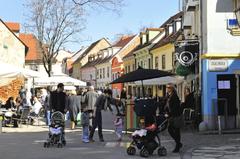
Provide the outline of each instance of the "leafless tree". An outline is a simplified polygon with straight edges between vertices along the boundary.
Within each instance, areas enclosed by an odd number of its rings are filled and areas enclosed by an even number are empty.
[[[43,61],[44,67],[49,76],[51,76],[52,68],[52,64],[54,60],[58,54],[59,50],[67,43],[74,42],[74,36],[78,35],[84,28],[85,13],[89,7],[94,8],[101,8],[108,9],[114,11],[118,11],[121,7],[123,3],[123,0],[26,0],[25,6],[31,13],[27,15],[29,23],[25,25],[29,29],[35,34],[38,39],[40,44],[39,46],[41,51],[43,55]]]

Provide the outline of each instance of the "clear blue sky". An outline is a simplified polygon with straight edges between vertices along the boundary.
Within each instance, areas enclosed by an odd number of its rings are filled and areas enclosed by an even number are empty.
[[[136,34],[139,33],[140,28],[147,27],[158,27],[166,20],[171,16],[178,12],[178,0],[125,0],[125,5],[122,9],[120,16],[114,13],[105,11],[100,12],[95,11],[91,11],[87,19],[86,29],[82,32],[82,38],[84,41],[79,44],[68,45],[67,49],[74,51],[78,50],[82,45],[88,45],[97,40],[103,37],[105,37],[111,40],[115,39],[116,35],[126,33],[132,33]],[[24,9],[22,0],[2,0],[0,7],[0,18],[4,21],[19,22],[23,25],[25,19],[24,14],[28,13]],[[24,32],[24,30],[21,31]]]

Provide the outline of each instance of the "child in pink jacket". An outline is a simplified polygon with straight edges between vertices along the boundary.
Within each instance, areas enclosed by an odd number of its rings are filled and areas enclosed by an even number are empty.
[[[123,124],[123,120],[121,114],[117,114],[115,120],[114,121],[116,136],[117,134],[118,140],[116,141],[121,141],[122,139]]]

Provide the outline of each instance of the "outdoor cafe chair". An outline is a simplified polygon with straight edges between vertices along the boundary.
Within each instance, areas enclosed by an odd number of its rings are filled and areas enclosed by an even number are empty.
[[[20,128],[21,126],[21,124],[26,123],[28,127],[29,123],[29,120],[30,108],[23,108],[22,111],[20,118],[12,118],[12,122],[13,120],[17,120],[19,124]]]

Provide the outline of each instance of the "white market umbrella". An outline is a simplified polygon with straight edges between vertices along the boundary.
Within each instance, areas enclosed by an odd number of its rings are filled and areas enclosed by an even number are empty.
[[[24,76],[25,78],[34,77],[40,77],[43,75],[39,72],[28,69],[23,68],[15,66],[10,64],[4,63],[1,62],[0,65],[0,78],[15,78],[19,76]]]
[[[67,76],[53,76],[51,77],[36,78],[35,80],[34,83],[35,86],[55,86],[59,84],[59,83],[63,83],[66,86],[79,86],[81,87],[86,86],[86,82],[84,82],[80,80]]]
[[[182,83],[184,79],[184,77],[180,76],[164,76],[166,77],[155,78],[147,80],[140,81],[136,81],[135,84],[138,85],[142,85],[142,81],[143,83],[143,85],[165,85],[169,83],[176,84]]]
[[[42,74],[36,71],[34,71],[32,70],[19,67],[9,64],[1,62],[0,63],[0,86],[3,86],[8,84],[15,79],[20,76],[27,78],[41,77],[42,75]]]

